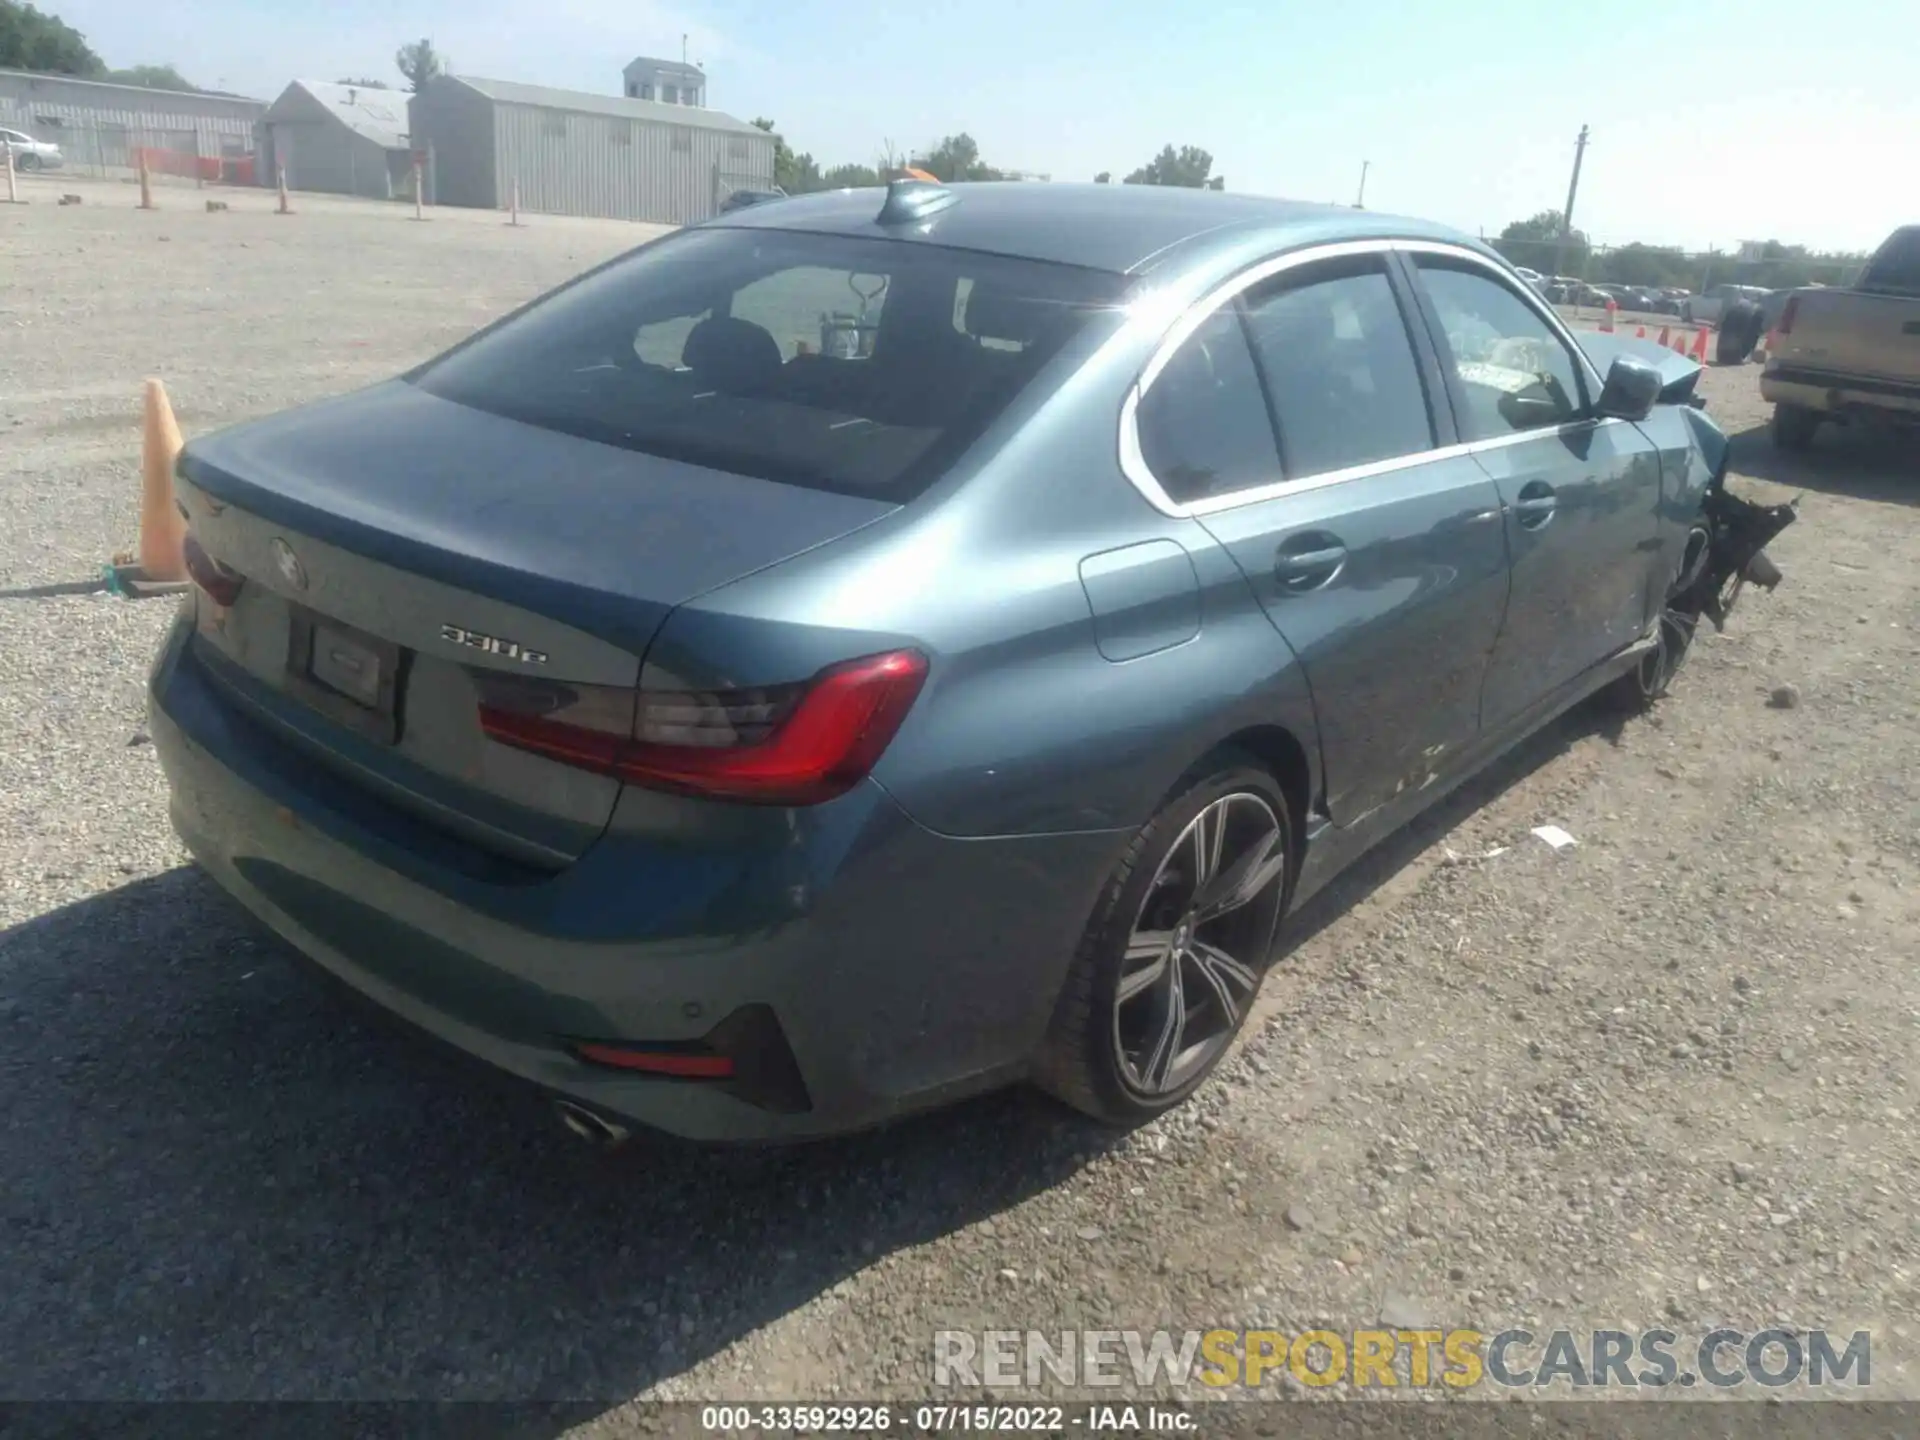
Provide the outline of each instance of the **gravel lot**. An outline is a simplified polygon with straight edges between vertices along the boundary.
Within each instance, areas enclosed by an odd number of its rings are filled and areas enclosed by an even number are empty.
[[[1470,786],[1300,916],[1243,1052],[1188,1111],[1119,1140],[1020,1093],[801,1152],[701,1154],[659,1143],[603,1159],[564,1136],[539,1105],[346,1005],[183,863],[142,726],[141,681],[172,604],[85,593],[104,558],[134,539],[140,379],[163,376],[188,434],[387,376],[511,305],[645,236],[642,226],[433,212],[299,198],[295,217],[248,193],[219,215],[178,189],[141,214],[129,188],[65,180],[27,185],[33,205],[0,209],[0,727],[0,842],[8,857],[0,942],[0,1396],[12,1398],[589,1398],[603,1414],[579,1433],[616,1433],[630,1397],[923,1396],[934,1329],[1406,1323],[1471,1324],[1873,1328],[1875,1393],[1920,1398],[1913,1348],[1920,1309],[1920,985],[1912,937],[1920,914],[1920,481],[1912,456],[1839,435],[1798,463],[1770,450],[1753,368],[1709,372],[1703,383],[1758,497],[1806,492],[1801,520],[1774,549],[1788,584],[1744,601],[1727,635],[1705,638],[1658,716],[1613,729],[1583,710]],[[1551,821],[1579,840],[1557,853],[1527,832]]]

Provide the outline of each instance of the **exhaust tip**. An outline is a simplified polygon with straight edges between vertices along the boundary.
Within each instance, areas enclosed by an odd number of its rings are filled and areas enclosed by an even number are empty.
[[[555,1102],[555,1108],[564,1127],[576,1137],[600,1149],[613,1149],[627,1143],[632,1133],[626,1128],[574,1103],[562,1100]]]

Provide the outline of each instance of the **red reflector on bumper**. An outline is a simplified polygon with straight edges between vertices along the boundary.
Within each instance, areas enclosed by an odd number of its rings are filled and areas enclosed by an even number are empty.
[[[574,1046],[575,1053],[582,1058],[604,1066],[683,1078],[726,1079],[734,1076],[734,1061],[730,1056],[702,1053],[642,1050],[598,1043],[581,1043]]]

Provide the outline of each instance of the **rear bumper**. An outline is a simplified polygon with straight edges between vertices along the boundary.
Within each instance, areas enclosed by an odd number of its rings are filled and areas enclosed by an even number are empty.
[[[1762,374],[1760,384],[1762,396],[1769,403],[1795,405],[1824,414],[1841,415],[1866,411],[1920,423],[1920,384],[1872,378],[1822,373],[1788,366],[1769,366]]]
[[[1079,934],[1126,836],[1117,832],[978,840],[945,839],[917,825],[874,783],[805,813],[792,844],[766,854],[735,848],[691,855],[699,840],[670,847],[610,834],[563,873],[515,885],[451,873],[424,880],[417,864],[394,862],[407,827],[383,828],[377,809],[311,783],[277,739],[227,706],[187,651],[185,621],[171,631],[149,678],[151,733],[171,790],[171,819],[186,845],[215,881],[313,961],[391,1012],[520,1079],[629,1122],[701,1141],[787,1140],[851,1130],[1020,1077],[1042,1036]],[[804,1080],[809,1109],[785,1114],[702,1081],[634,1075],[575,1059],[564,1039],[653,1043],[697,1040],[748,1006],[770,1009]]]

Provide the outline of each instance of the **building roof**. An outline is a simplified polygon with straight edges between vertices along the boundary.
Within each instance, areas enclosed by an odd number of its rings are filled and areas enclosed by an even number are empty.
[[[1257,243],[1277,249],[1339,240],[1388,237],[1426,238],[1482,248],[1470,238],[1430,222],[1344,207],[1196,189],[1142,185],[982,182],[952,185],[958,201],[909,227],[882,227],[876,223],[886,192],[873,187],[804,195],[730,212],[707,224],[803,230],[910,240],[1119,272],[1143,272],[1179,254]]]
[[[550,88],[462,75],[444,78],[455,80],[497,101],[579,113],[646,120],[726,132],[765,136],[765,132],[725,113],[709,109]]]
[[[264,118],[269,122],[293,118],[289,112],[298,102],[292,98],[297,92],[356,133],[387,149],[407,149],[410,125],[405,92],[309,80],[296,80],[276,99]]]
[[[125,108],[138,109],[135,97],[150,103],[163,103],[178,108],[214,106],[230,109],[262,111],[268,102],[224,91],[177,91],[152,87],[86,79],[68,75],[0,68],[0,80],[23,82],[26,89],[78,87],[104,103],[117,103]],[[18,84],[8,88],[23,88]]]
[[[623,75],[630,76],[637,71],[677,75],[702,81],[706,79],[705,73],[699,66],[683,62],[638,55],[624,68]]]

